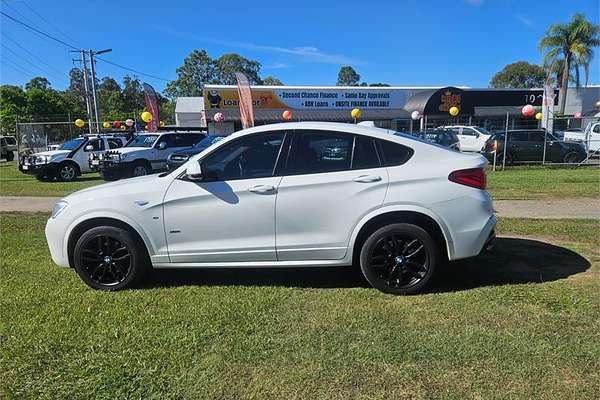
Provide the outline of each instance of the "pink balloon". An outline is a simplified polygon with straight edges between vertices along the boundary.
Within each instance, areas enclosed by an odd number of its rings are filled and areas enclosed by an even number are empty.
[[[581,112],[575,112],[574,114],[574,118],[581,118],[582,114]]]
[[[218,123],[223,122],[224,118],[223,114],[219,112],[214,115],[213,120]]]
[[[411,118],[414,120],[416,120],[420,118],[421,116],[419,112],[419,111],[416,110],[411,113]]]
[[[535,108],[531,105],[527,104],[529,105],[525,105],[522,109],[522,115],[526,117],[530,117],[534,115],[535,113]]]

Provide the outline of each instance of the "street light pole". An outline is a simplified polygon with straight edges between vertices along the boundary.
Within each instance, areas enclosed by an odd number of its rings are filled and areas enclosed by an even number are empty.
[[[96,83],[94,59],[94,55],[96,55],[110,52],[113,49],[107,49],[95,52],[91,49],[89,51],[91,71],[91,78],[92,92],[94,104],[94,111],[96,123],[96,132],[99,133],[100,131],[99,125],[100,127],[99,111],[97,95],[96,87]]]

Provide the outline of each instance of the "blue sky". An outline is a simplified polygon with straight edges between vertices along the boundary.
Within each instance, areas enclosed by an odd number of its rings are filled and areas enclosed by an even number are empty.
[[[175,70],[192,49],[204,48],[214,57],[233,51],[262,63],[262,76],[273,75],[290,85],[334,85],[340,65],[352,65],[366,82],[384,82],[395,85],[464,85],[474,87],[487,87],[491,76],[506,64],[519,60],[537,63],[542,59],[536,45],[550,23],[567,21],[574,12],[584,12],[590,20],[598,23],[600,2],[596,0],[487,0],[325,1],[158,1],[93,1],[1,0],[2,11],[80,48],[114,49],[105,59],[168,80],[175,79]],[[75,56],[67,47],[40,37],[2,16],[1,21],[0,83],[22,85],[33,76],[47,76],[55,88],[62,89],[68,84],[67,74]],[[127,71],[99,61],[97,68],[98,77],[108,75],[120,79]],[[591,68],[591,83],[600,83],[600,53]],[[145,81],[162,91],[166,81],[140,76]]]

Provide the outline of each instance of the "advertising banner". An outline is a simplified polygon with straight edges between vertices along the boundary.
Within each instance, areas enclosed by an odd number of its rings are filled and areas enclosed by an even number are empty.
[[[160,122],[159,110],[158,103],[158,99],[156,93],[151,85],[144,83],[143,85],[145,101],[145,106],[148,111],[152,114],[153,118],[148,124],[147,132],[157,132]]]

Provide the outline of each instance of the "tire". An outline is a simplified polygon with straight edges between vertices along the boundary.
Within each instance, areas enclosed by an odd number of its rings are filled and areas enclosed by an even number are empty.
[[[134,163],[130,174],[132,177],[136,177],[148,175],[150,173],[150,169],[148,163],[143,161],[138,161]]]
[[[100,170],[99,175],[100,173],[101,178],[106,181],[115,181],[119,179],[120,178],[119,175],[112,172],[108,172],[103,170]]]
[[[12,151],[8,151],[6,155],[6,161],[9,162],[14,160],[14,153]]]
[[[514,159],[511,153],[509,152],[506,153],[505,165],[513,165],[514,163]],[[502,165],[503,159],[504,159],[504,155],[503,153],[499,153],[496,157],[496,165]]]
[[[398,223],[385,226],[372,233],[366,240],[362,246],[360,254],[360,268],[366,280],[375,288],[383,292],[398,295],[407,295],[419,293],[427,287],[435,273],[441,259],[437,244],[430,234],[421,227],[406,223]]]
[[[99,226],[86,231],[78,240],[74,249],[74,264],[76,272],[85,283],[90,287],[97,290],[114,291],[131,287],[140,281],[143,277],[147,268],[147,257],[142,243],[131,233],[125,229],[109,226]]]
[[[569,152],[564,156],[563,161],[565,163],[571,164],[575,164],[580,162],[584,159],[579,153],[575,152]]]
[[[78,167],[75,163],[71,162],[64,162],[59,165],[57,175],[58,179],[64,182],[70,182],[74,180],[79,175],[79,171]]]

